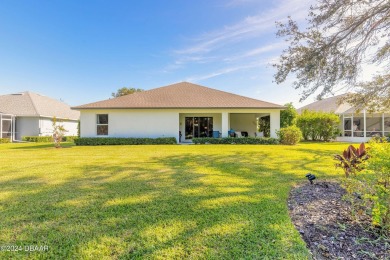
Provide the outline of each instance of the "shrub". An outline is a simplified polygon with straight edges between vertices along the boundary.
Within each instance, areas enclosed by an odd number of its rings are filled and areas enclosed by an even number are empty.
[[[390,232],[390,162],[389,158],[390,150],[390,145],[382,140],[371,139],[370,144],[370,148],[365,151],[363,143],[358,149],[349,147],[343,154],[343,157],[350,157],[349,163],[340,163],[345,171],[347,178],[344,182],[344,186],[347,191],[347,197],[353,204],[353,208],[358,214],[362,214],[367,210],[371,218],[373,226],[381,227],[384,232]]]
[[[274,138],[255,138],[251,137],[239,138],[228,137],[222,138],[214,138],[207,137],[203,138],[193,138],[192,141],[195,144],[277,144],[279,143],[278,139]]]
[[[293,145],[297,144],[302,138],[302,133],[300,129],[298,127],[294,126],[288,126],[290,127],[281,128],[280,131],[277,132],[277,134],[282,144]]]
[[[42,143],[49,142],[53,142],[53,140],[52,136],[23,136],[22,139],[23,141],[32,142]]]
[[[347,178],[351,175],[356,175],[356,172],[362,170],[361,166],[362,162],[368,159],[367,151],[366,151],[364,143],[361,143],[359,147],[355,148],[352,144],[345,150],[344,151],[342,155],[335,155],[333,158],[339,162],[335,164],[336,168],[339,167],[343,168],[343,169]]]
[[[312,141],[319,140],[328,141],[335,138],[340,132],[338,128],[339,126],[340,120],[339,116],[333,113],[312,111],[308,110],[304,110],[301,115],[297,116],[297,126],[301,129],[304,140],[314,140]]]
[[[390,162],[389,158],[390,152],[390,143],[378,143],[374,141],[370,143],[370,147],[369,154],[371,158],[367,161],[366,168],[362,171],[362,177],[357,179],[364,184],[361,193],[364,194],[364,199],[370,201],[371,208],[372,224],[375,226],[379,226],[383,228],[387,231],[390,231]]]
[[[75,138],[74,141],[76,145],[85,146],[110,145],[149,145],[172,144],[176,144],[177,142],[176,138],[172,137],[163,137],[161,138]]]
[[[10,143],[11,142],[10,138],[0,138],[0,144],[3,143]]]

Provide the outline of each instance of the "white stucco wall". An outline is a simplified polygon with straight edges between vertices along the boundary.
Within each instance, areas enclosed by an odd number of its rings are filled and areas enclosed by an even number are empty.
[[[16,131],[15,136],[16,140],[22,140],[22,136],[50,136],[53,134],[52,119],[43,117],[16,117]],[[58,119],[58,123],[62,124],[67,131],[65,134],[67,136],[77,136],[78,121],[70,120],[64,120]]]
[[[18,140],[22,140],[23,135],[24,136],[38,136],[39,134],[39,117],[16,117],[16,126],[15,139]]]
[[[63,119],[65,120],[59,119],[57,119],[57,124],[63,125],[64,127],[67,132],[65,132],[65,136],[77,136],[78,132],[78,121],[74,121]],[[53,133],[53,123],[52,118],[44,118],[40,117],[39,124],[40,136],[51,136]]]
[[[80,119],[81,123],[80,128],[80,137],[148,137],[152,138],[163,137],[174,137],[179,138],[179,113],[176,111],[150,110],[146,109],[142,110],[128,110],[113,109],[109,110],[87,110],[81,111],[81,115]],[[98,136],[96,129],[97,114],[108,114],[108,136]]]
[[[223,113],[228,114],[228,120],[227,124],[229,128],[232,127],[230,120],[234,119],[237,124],[236,130],[247,131],[252,137],[256,131],[256,119],[255,114],[271,114],[271,136],[276,137],[275,130],[280,128],[280,110],[268,109],[86,109],[81,110],[80,121],[80,137],[148,137],[152,138],[163,137],[174,137],[179,141],[179,131],[181,131],[184,138],[185,128],[185,117],[213,117],[214,130],[222,132],[222,136],[227,136],[227,131],[223,132]],[[108,136],[98,136],[96,130],[97,114],[108,114]]]

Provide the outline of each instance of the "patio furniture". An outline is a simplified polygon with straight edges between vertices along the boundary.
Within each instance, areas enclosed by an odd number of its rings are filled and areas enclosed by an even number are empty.
[[[221,133],[218,131],[213,131],[213,136],[212,134],[213,138],[220,138],[221,137]]]
[[[262,132],[255,132],[255,137],[260,137],[258,138],[264,137],[264,133]]]

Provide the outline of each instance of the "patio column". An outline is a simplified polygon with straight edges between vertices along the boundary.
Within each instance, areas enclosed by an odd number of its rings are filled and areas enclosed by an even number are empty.
[[[280,130],[280,111],[278,110],[274,111],[273,110],[270,114],[270,137],[277,138],[276,131],[279,130]]]
[[[222,137],[228,137],[228,131],[230,130],[229,127],[229,113],[227,112],[222,112],[222,125],[221,129],[222,133]]]
[[[11,135],[12,141],[13,143],[16,139],[15,133],[16,131],[16,121],[14,116],[10,117],[12,118],[12,131]]]
[[[354,123],[354,118],[352,113],[351,120],[351,137],[354,137],[354,125],[353,127]]]
[[[364,121],[364,138],[366,138],[366,132],[367,128],[366,123],[366,111],[364,108],[363,112],[364,118],[363,117]]]
[[[382,115],[382,137],[386,136],[385,135],[385,121],[384,123],[385,119],[385,116],[383,112]]]

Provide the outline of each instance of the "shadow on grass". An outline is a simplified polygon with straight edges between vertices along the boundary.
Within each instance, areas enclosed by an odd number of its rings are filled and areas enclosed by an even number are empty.
[[[100,258],[104,257],[125,258],[277,258],[307,258],[308,254],[304,244],[289,219],[286,201],[291,185],[299,180],[301,173],[292,173],[298,166],[308,170],[308,165],[316,163],[317,158],[306,159],[297,166],[281,166],[282,162],[288,160],[299,163],[303,158],[275,157],[262,153],[241,153],[237,152],[227,156],[186,154],[153,158],[140,165],[129,160],[117,165],[108,163],[97,165],[89,161],[80,166],[74,165],[68,166],[68,170],[81,172],[77,178],[70,177],[57,184],[49,184],[32,177],[18,178],[0,183],[8,197],[0,198],[1,218],[6,220],[1,223],[1,242],[11,244],[32,244],[49,245],[49,252],[19,253],[32,258]],[[11,256],[13,252],[5,252],[6,256]]]
[[[38,149],[51,148],[55,149],[70,148],[76,145],[73,143],[63,143],[61,144],[61,148],[55,148],[54,144],[52,143],[28,143],[28,145],[27,147],[25,142],[24,144],[23,142],[23,146],[18,146],[22,144],[22,143],[16,143],[12,144],[9,145],[12,145],[11,149],[27,150],[34,149]]]

